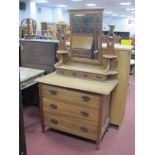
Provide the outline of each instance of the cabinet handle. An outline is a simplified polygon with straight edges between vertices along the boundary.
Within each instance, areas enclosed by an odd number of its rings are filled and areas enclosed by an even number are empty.
[[[84,111],[82,111],[80,112],[83,117],[88,117],[89,115],[89,113]]]
[[[84,73],[83,77],[86,78],[89,76],[85,74]]]
[[[58,121],[55,119],[50,119],[50,122],[53,124],[58,124]]]
[[[61,74],[64,74],[64,71],[60,71],[57,73]]]
[[[53,104],[50,104],[50,108],[56,110],[57,109],[57,105]]]
[[[72,75],[74,76],[78,75],[77,74],[73,72]]]
[[[97,80],[98,79],[101,79],[102,77],[98,75],[96,75]]]
[[[86,127],[82,126],[80,126],[80,130],[85,133],[89,131],[88,130]]]
[[[88,102],[90,99],[90,97],[86,96],[81,96],[82,100],[86,102]]]
[[[49,90],[49,93],[53,95],[57,95],[57,91],[55,90]]]

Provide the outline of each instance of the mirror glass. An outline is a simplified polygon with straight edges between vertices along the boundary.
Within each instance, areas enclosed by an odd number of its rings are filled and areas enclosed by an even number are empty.
[[[102,25],[101,21],[102,23],[101,17],[102,19],[102,14],[98,13],[94,14],[85,14],[81,13],[83,14],[74,14],[71,19],[72,25],[72,49],[73,57],[87,58],[94,59],[98,59],[98,51],[97,53],[98,47],[98,36]]]

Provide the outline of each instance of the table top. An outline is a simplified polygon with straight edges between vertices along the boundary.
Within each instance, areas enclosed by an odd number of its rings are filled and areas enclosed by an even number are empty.
[[[30,79],[38,76],[45,73],[45,70],[31,69],[33,68],[20,67],[20,82],[22,82],[26,81]]]
[[[85,91],[90,92],[101,94],[103,94],[107,95],[111,93],[111,92],[116,86],[118,82],[118,80],[107,81],[105,82],[98,81],[86,79],[82,79],[74,77],[70,77],[59,75],[54,72],[55,73],[52,73],[42,77],[35,80],[36,81],[40,83],[52,85],[56,86],[60,86],[61,87],[74,89],[81,90]]]
[[[18,40],[21,40],[19,41],[32,42],[38,42],[51,43],[59,43],[59,41],[58,40],[44,39],[26,39],[22,38]]]

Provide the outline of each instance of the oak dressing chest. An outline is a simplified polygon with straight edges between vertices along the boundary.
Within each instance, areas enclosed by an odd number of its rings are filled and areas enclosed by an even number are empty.
[[[102,32],[102,13],[103,9],[92,9],[90,10],[70,10],[70,18],[71,30],[70,39],[71,37],[70,49],[67,48],[65,43],[68,37],[66,34],[57,34],[59,41],[59,46],[57,52],[58,63],[55,66],[56,72],[47,75],[37,80],[39,84],[40,99],[41,121],[43,132],[45,127],[47,127],[55,129],[69,133],[92,140],[96,141],[97,148],[99,148],[102,136],[103,136],[109,124],[109,114],[111,94],[118,82],[117,77],[118,70],[117,72],[117,55],[113,47],[118,38],[116,36],[112,45],[107,43],[107,48],[102,49],[102,43],[103,39]],[[83,16],[79,16],[79,14],[83,14]],[[79,23],[80,20],[83,23]]]

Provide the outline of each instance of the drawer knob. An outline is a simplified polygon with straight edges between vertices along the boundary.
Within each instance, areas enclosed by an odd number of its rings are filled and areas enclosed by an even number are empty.
[[[84,111],[82,111],[80,112],[83,117],[88,117],[89,115],[89,113]]]
[[[88,130],[86,127],[82,126],[80,126],[80,130],[85,133],[89,131]]]
[[[82,100],[86,102],[88,102],[90,99],[90,97],[84,95],[80,97],[82,98]]]
[[[57,109],[57,105],[53,104],[50,104],[50,108],[56,110]]]
[[[53,124],[58,124],[58,121],[55,119],[50,119],[50,122]]]
[[[57,91],[55,90],[49,90],[49,93],[53,95],[57,95]]]

